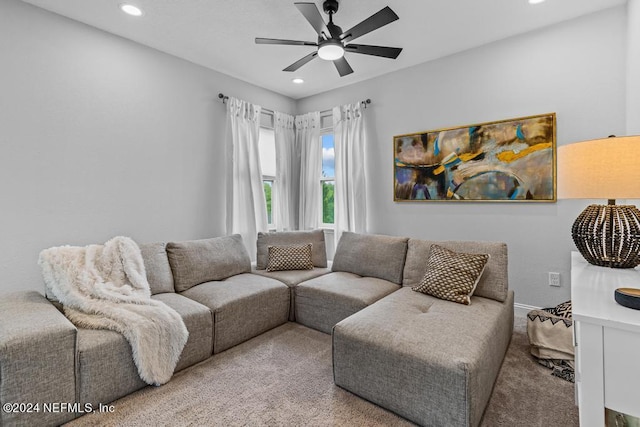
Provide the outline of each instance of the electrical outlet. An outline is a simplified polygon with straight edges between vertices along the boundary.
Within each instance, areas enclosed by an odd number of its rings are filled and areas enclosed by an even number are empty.
[[[560,287],[560,273],[554,272],[549,272],[548,275],[549,286],[556,287]]]

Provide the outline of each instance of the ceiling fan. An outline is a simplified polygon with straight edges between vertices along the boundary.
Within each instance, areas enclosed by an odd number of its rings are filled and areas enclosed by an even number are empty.
[[[315,46],[317,50],[305,56],[282,71],[294,72],[317,56],[325,60],[333,61],[341,77],[353,73],[353,69],[344,57],[344,52],[356,53],[396,59],[402,50],[401,48],[357,44],[349,43],[353,40],[399,19],[397,15],[388,6],[348,30],[343,32],[341,28],[333,23],[333,16],[338,10],[339,5],[337,0],[326,0],[323,4],[323,9],[329,16],[329,22],[325,23],[320,12],[314,3],[306,2],[298,2],[294,4],[318,34],[318,42],[262,38],[255,38],[256,44],[296,45],[301,46]]]

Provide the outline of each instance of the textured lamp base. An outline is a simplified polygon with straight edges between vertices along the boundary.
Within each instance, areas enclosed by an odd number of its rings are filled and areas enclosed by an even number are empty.
[[[633,268],[640,265],[640,211],[633,205],[616,205],[611,203],[607,205],[590,205],[581,213],[575,221],[572,228],[572,236],[577,248],[586,260],[594,265],[616,268]]]

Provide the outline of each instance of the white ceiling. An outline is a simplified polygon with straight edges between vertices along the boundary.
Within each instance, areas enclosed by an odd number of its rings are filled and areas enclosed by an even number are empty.
[[[346,57],[354,70],[353,74],[340,78],[333,64],[316,58],[294,73],[280,71],[316,48],[304,46],[255,45],[254,38],[259,37],[316,41],[315,32],[293,4],[295,0],[130,0],[144,10],[144,17],[134,18],[123,14],[117,6],[126,0],[22,0],[48,10],[279,93],[297,99],[371,78],[569,19],[626,3],[626,0],[549,0],[536,6],[524,0],[341,0],[334,22],[346,30],[388,5],[396,12],[400,19],[358,39],[356,43],[402,47],[403,51],[397,60],[347,53]],[[297,86],[291,82],[293,77],[302,77],[306,83]],[[322,11],[322,0],[314,1]]]

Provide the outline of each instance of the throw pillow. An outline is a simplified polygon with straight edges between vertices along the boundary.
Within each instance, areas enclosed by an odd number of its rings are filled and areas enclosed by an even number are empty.
[[[309,270],[315,268],[312,259],[312,243],[302,245],[280,246],[268,246],[268,261],[266,269],[268,271],[301,270]]]
[[[257,249],[256,268],[259,270],[265,270],[268,262],[268,246],[280,246],[303,245],[308,243],[312,243],[312,258],[315,267],[327,268],[327,260],[324,230],[319,230],[307,231],[291,231],[271,232],[267,233],[259,232],[257,238]]]
[[[458,253],[436,245],[432,245],[427,262],[427,271],[419,284],[411,289],[442,299],[467,305],[471,303],[470,298],[473,293],[489,259],[489,254],[480,254]]]

